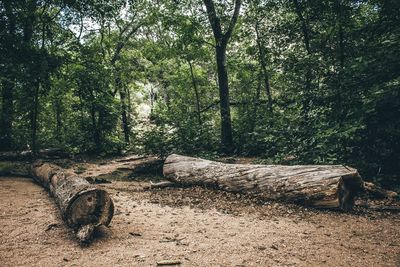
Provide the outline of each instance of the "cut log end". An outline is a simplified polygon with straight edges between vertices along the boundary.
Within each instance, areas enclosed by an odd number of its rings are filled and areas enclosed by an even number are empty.
[[[327,194],[322,196],[324,197],[309,202],[311,203],[305,203],[311,206],[321,208],[336,209],[340,209],[346,211],[352,210],[354,206],[355,202],[355,198],[359,192],[361,192],[364,190],[363,181],[361,177],[355,169],[345,168],[352,170],[352,172],[348,174],[341,176],[338,182],[337,188],[335,193],[331,195]]]
[[[70,203],[66,210],[65,215],[66,221],[69,226],[74,228],[89,224],[99,225],[103,225],[108,226],[110,223],[114,213],[114,206],[112,201],[109,195],[106,191],[99,189],[93,188],[83,191],[79,192]]]
[[[348,175],[342,176],[342,177],[339,182],[337,196],[338,196],[339,204],[339,208],[343,210],[351,210],[353,207],[355,202],[355,198],[358,193],[363,191],[364,189],[364,185],[363,181],[361,177],[356,170],[354,173]]]
[[[93,186],[84,178],[69,171],[63,169],[56,165],[42,162],[35,162],[32,166],[32,175],[35,180],[49,190],[54,197],[60,209],[62,215],[67,225],[77,231],[78,240],[82,242],[88,242],[91,238],[94,229],[101,225],[109,226],[114,213],[114,207],[113,202],[109,194],[104,190]]]

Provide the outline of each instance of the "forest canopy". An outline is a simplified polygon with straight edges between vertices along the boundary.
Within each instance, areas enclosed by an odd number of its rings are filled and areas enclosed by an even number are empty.
[[[367,178],[377,180],[382,176],[388,181],[400,171],[400,0],[332,0],[326,1],[304,0],[182,0],[2,0],[0,4],[0,151],[31,149],[35,153],[41,148],[58,147],[72,153],[114,154],[127,151],[165,156],[173,152],[212,158],[219,154],[257,157],[264,163],[297,164],[347,164],[358,168]]]

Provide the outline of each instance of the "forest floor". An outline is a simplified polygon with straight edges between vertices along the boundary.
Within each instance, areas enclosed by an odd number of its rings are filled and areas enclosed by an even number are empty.
[[[155,266],[162,260],[177,260],[183,266],[400,266],[400,213],[380,212],[357,208],[352,214],[312,209],[295,205],[261,201],[240,195],[222,192],[200,187],[185,188],[145,189],[150,180],[159,181],[161,177],[146,176],[134,177],[129,171],[135,163],[122,161],[95,161],[77,163],[71,162],[63,165],[87,177],[99,177],[109,179],[112,183],[97,185],[107,189],[113,197],[116,212],[110,227],[99,229],[93,242],[86,246],[79,245],[72,231],[64,225],[55,203],[44,189],[28,178],[16,177],[0,177],[0,266]]]

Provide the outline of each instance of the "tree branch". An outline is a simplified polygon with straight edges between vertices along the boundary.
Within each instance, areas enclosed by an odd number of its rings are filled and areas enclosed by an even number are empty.
[[[228,29],[224,35],[223,39],[224,39],[225,42],[227,42],[231,36],[234,28],[237,22],[241,6],[242,2],[242,0],[235,0],[235,5],[234,12],[229,25]]]
[[[204,3],[206,7],[208,17],[214,34],[215,40],[216,38],[217,43],[221,41],[220,39],[223,37],[222,28],[221,30],[220,20],[218,16],[217,15],[213,1],[214,0],[203,0]],[[236,0],[239,1],[241,0]]]
[[[140,28],[142,24],[139,23],[139,24],[132,28],[129,32],[123,39],[118,41],[112,58],[110,62],[112,66],[113,65],[114,65],[118,58],[122,50],[132,35]],[[121,39],[121,34],[120,37]],[[125,29],[124,31],[126,31]]]
[[[305,47],[308,54],[311,54],[310,44],[310,40],[309,31],[307,26],[307,22],[303,15],[302,10],[302,9],[298,0],[292,0],[295,6],[296,12],[297,15],[301,23],[302,30],[304,39]]]

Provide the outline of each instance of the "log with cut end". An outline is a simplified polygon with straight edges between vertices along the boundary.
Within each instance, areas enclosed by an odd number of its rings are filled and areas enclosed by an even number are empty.
[[[299,203],[316,207],[329,208],[337,208],[345,210],[351,209],[354,204],[354,198],[358,192],[363,190],[363,181],[356,169],[340,165],[298,165],[294,166],[266,165],[228,164],[190,157],[173,154],[168,157],[165,161],[163,171],[165,177],[169,180],[186,186],[195,185],[205,185],[215,187],[227,191],[256,195],[268,199],[273,199]]]
[[[36,181],[48,189],[56,201],[61,211],[63,218],[69,227],[77,230],[77,236],[80,241],[85,242],[89,241],[95,228],[101,225],[109,225],[113,216],[114,210],[113,202],[109,195],[105,190],[97,188],[90,184],[82,177],[72,172],[67,171],[53,164],[39,162],[35,162],[32,166],[32,175]]]

